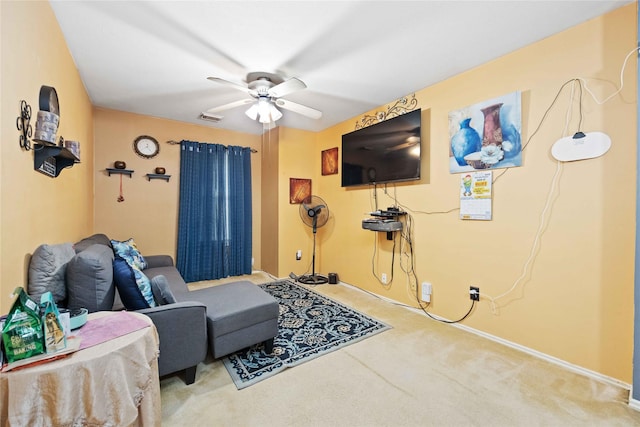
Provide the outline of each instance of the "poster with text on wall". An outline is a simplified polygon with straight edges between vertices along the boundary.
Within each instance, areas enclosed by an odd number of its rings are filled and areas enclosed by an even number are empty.
[[[521,117],[521,92],[514,92],[503,96],[487,100],[449,113],[449,157],[450,173],[472,172],[479,170],[522,166]]]
[[[474,172],[461,175],[460,196],[460,219],[467,220],[492,220],[492,171],[485,172]]]

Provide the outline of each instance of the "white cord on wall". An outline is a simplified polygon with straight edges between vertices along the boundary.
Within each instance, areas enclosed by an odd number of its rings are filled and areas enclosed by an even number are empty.
[[[530,266],[534,260],[540,241],[542,235],[544,231],[546,215],[552,203],[552,199],[558,184],[562,169],[562,162],[556,160],[556,169],[552,179],[550,187],[545,204],[540,216],[540,222],[528,257],[523,267],[522,273],[513,284],[510,289],[496,297],[492,297],[486,294],[482,296],[490,301],[491,310],[494,315],[498,315],[498,309],[496,301],[508,295],[515,290],[522,280],[526,278]],[[569,103],[565,117],[565,125],[562,133],[562,137],[566,136],[572,114],[576,80],[572,81]]]
[[[515,290],[522,280],[527,276],[529,265],[533,262],[545,225],[545,216],[551,204],[553,194],[555,192],[562,168],[562,162],[557,161],[556,168],[551,184],[545,205],[540,216],[540,223],[533,242],[529,256],[526,261],[523,268],[522,274],[518,277],[509,290],[495,297],[484,294],[482,296],[490,301],[491,310],[494,315],[498,315],[498,309],[496,301],[506,296]],[[624,86],[624,71],[628,61],[633,53],[640,51],[640,47],[636,47],[627,54],[623,62],[620,73],[620,88],[602,101],[598,100],[594,93],[588,88],[586,79],[582,78],[577,78],[599,106],[605,103],[621,92]],[[572,110],[575,88],[575,79],[571,88],[570,102],[565,119],[565,127],[562,136],[566,135]]]
[[[620,86],[618,90],[613,93],[603,100],[599,101],[593,92],[589,89],[587,83],[587,79],[579,77],[578,80],[580,80],[584,86],[586,91],[591,95],[594,100],[598,105],[602,105],[608,101],[616,95],[621,92],[624,86],[624,71],[626,67],[628,60],[633,53],[640,51],[640,47],[636,47],[629,52],[625,58],[622,65],[620,73]]]
[[[480,296],[490,300],[491,309],[492,313],[497,315],[498,311],[496,301],[506,296],[515,290],[518,285],[527,275],[530,264],[534,261],[535,255],[539,245],[540,240],[544,230],[546,213],[551,205],[552,197],[555,192],[562,168],[562,162],[558,161],[556,163],[556,170],[552,179],[546,202],[540,216],[540,223],[533,242],[529,256],[524,265],[522,273],[515,281],[510,289],[496,297],[492,297],[484,293]]]

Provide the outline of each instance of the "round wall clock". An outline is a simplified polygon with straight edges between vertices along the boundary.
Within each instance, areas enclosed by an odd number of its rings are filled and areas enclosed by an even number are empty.
[[[146,135],[142,135],[135,139],[133,146],[135,153],[142,157],[149,159],[155,157],[159,152],[160,147],[158,142],[155,138]]]

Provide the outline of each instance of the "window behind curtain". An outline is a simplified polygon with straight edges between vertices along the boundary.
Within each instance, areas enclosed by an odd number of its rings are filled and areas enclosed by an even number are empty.
[[[181,141],[180,194],[178,225],[178,236],[177,267],[187,283],[196,281],[209,280],[251,273],[252,225],[250,148],[231,146],[227,147],[217,144],[210,144],[188,141]]]

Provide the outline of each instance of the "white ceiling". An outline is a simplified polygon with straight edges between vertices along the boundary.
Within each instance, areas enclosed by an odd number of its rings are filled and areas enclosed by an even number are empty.
[[[249,119],[244,113],[248,105],[223,112],[223,120],[214,124],[197,119],[199,112],[250,96],[245,93],[206,79],[211,75],[242,84],[248,72],[261,71],[281,73],[285,78],[297,77],[306,83],[307,88],[283,98],[324,112],[321,119],[313,120],[287,110],[277,125],[313,131],[320,131],[578,24],[629,3],[634,0],[612,1],[290,1],[50,1],[92,102],[96,106],[256,134],[263,133],[262,125]]]

